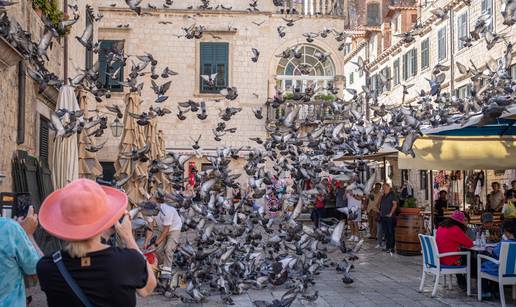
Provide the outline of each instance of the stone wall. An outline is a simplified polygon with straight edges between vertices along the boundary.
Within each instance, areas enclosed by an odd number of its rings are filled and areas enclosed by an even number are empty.
[[[43,94],[38,94],[38,85],[27,74],[26,78],[25,101],[25,127],[24,140],[23,144],[17,144],[18,108],[18,65],[7,67],[0,73],[0,104],[2,108],[0,115],[0,143],[2,147],[0,154],[0,170],[7,176],[0,185],[0,191],[12,191],[11,159],[15,150],[24,150],[34,156],[39,156],[39,127],[40,115],[50,118],[50,111],[54,106],[57,92],[48,91]],[[21,0],[16,4],[10,7],[7,11],[10,18],[14,18],[23,28],[31,33],[33,42],[39,42],[43,29],[43,24],[39,17],[32,8],[31,1]],[[62,69],[62,40],[54,40],[52,49],[48,51],[49,61],[46,66],[50,71],[60,76]],[[26,60],[26,66],[30,66]]]
[[[396,85],[391,81],[392,86],[390,91],[385,91],[378,98],[380,104],[385,104],[391,107],[400,106],[403,98],[402,85],[413,84],[405,98],[405,102],[409,103],[416,100],[421,89],[428,90],[430,85],[426,79],[430,79],[433,67],[438,64],[449,66],[449,70],[445,72],[446,80],[442,87],[444,92],[454,92],[469,83],[469,79],[460,74],[455,63],[459,62],[467,66],[471,66],[470,60],[480,69],[484,69],[486,61],[495,61],[502,56],[506,46],[503,42],[498,43],[490,50],[485,49],[486,44],[483,38],[473,43],[472,47],[458,50],[457,17],[465,13],[468,17],[468,34],[473,28],[475,23],[482,14],[481,9],[481,1],[471,1],[471,5],[467,6],[460,1],[438,0],[434,4],[421,8],[420,14],[421,22],[428,25],[422,36],[415,36],[415,41],[409,44],[401,44],[399,37],[392,37],[391,48],[382,48],[382,52],[378,54],[365,49],[371,47],[370,43],[353,51],[351,55],[344,59],[344,70],[347,77],[350,73],[349,69],[357,69],[351,62],[356,62],[359,56],[365,59],[369,63],[369,76],[372,77],[386,67],[391,67],[391,78],[394,73],[393,65],[395,60],[400,59],[400,84]],[[403,81],[403,55],[412,48],[417,48],[417,61],[418,69],[416,75]],[[494,1],[493,30],[498,33],[504,33],[509,41],[516,41],[516,32],[504,25],[499,6],[499,2]],[[429,204],[430,196],[425,197],[425,190],[421,189],[420,170],[409,170],[408,178],[415,191],[415,195],[421,204]],[[442,60],[438,61],[437,44],[437,31],[446,27],[447,56]],[[436,7],[443,7],[454,2],[452,17],[440,21],[429,11]],[[429,66],[421,69],[421,42],[428,38],[430,43],[430,61]],[[361,86],[366,84],[366,79],[359,79],[359,83],[349,86],[362,93]],[[394,167],[395,176],[399,179],[393,179],[393,183],[400,184],[399,175],[401,171]],[[495,179],[494,172],[488,172],[489,182]],[[366,34],[355,40],[359,42],[365,37],[370,37]],[[502,178],[507,182],[511,180],[507,177]],[[450,82],[453,74],[454,83]],[[351,98],[346,93],[346,98]]]
[[[105,15],[98,29],[98,38],[124,40],[126,53],[130,55],[140,55],[148,51],[159,61],[158,72],[167,66],[180,74],[170,78],[172,85],[168,93],[169,99],[160,105],[176,112],[178,103],[190,99],[197,101],[205,101],[208,107],[208,118],[203,121],[198,120],[195,114],[187,113],[187,120],[181,121],[173,114],[160,118],[158,125],[165,133],[166,146],[171,150],[191,151],[192,139],[202,134],[200,146],[209,151],[221,146],[256,146],[249,138],[254,137],[266,138],[265,119],[257,121],[251,109],[262,106],[266,114],[265,101],[274,94],[276,68],[280,58],[274,56],[287,48],[306,42],[302,34],[306,32],[318,32],[326,28],[344,29],[343,19],[334,17],[305,17],[286,29],[287,35],[284,39],[280,39],[275,28],[286,23],[281,16],[265,10],[257,13],[251,13],[239,11],[207,11],[197,12],[172,9],[168,10],[149,10],[145,16],[138,16],[131,11],[117,7],[113,8],[109,7],[99,7],[100,12]],[[221,100],[221,95],[199,94],[199,42],[229,42],[229,85],[238,88],[239,97],[234,101]],[[227,127],[237,127],[237,132],[223,137],[221,142],[214,141],[212,131],[220,120],[218,116],[219,110],[229,106],[244,109],[227,123]],[[343,74],[342,53],[338,48],[340,44],[331,35],[325,39],[317,39],[312,44],[330,53],[338,76]],[[119,140],[107,133],[108,142],[103,150],[98,153],[100,161],[112,161],[117,157]],[[206,26],[206,31],[201,40],[191,40],[176,36],[184,33],[180,28],[194,24]],[[143,99],[142,110],[154,104],[155,95],[150,87],[150,79],[148,75],[140,78],[139,82],[146,81],[142,94]],[[102,109],[107,104],[116,104],[123,107],[123,93],[114,93],[112,98],[98,105]],[[258,63],[251,62],[251,48],[257,48],[261,53]],[[128,28],[118,28],[118,24],[129,24]],[[159,24],[160,21],[169,21],[173,24]],[[264,23],[260,26],[254,25],[253,21],[257,23]],[[124,72],[127,78],[129,67]],[[159,79],[158,84],[167,80]],[[338,84],[341,90],[344,84]]]

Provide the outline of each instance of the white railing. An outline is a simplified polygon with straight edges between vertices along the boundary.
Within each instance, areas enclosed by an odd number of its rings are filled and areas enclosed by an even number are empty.
[[[296,14],[309,15],[342,15],[343,11],[343,4],[344,0],[284,0],[283,6],[284,7],[280,9],[282,13]]]

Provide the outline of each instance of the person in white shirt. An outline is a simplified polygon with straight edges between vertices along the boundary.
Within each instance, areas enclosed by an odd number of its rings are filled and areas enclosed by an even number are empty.
[[[163,199],[156,199],[160,204],[160,212],[154,219],[158,229],[158,235],[156,240],[153,244],[149,245],[153,232],[149,231],[147,232],[144,246],[148,249],[156,248],[156,252],[158,256],[159,261],[162,265],[161,272],[161,279],[171,278],[171,269],[173,261],[173,257],[180,238],[182,223],[183,223],[176,209],[172,206],[165,203]]]

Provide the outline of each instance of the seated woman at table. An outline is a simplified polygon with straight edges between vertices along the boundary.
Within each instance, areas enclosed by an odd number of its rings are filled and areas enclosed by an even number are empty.
[[[498,260],[500,256],[501,244],[504,242],[516,242],[516,223],[513,218],[512,220],[505,220],[502,225],[503,231],[503,235],[500,242],[495,245],[492,250],[489,256]],[[482,282],[482,297],[491,297],[491,289],[495,290],[499,287],[494,283],[490,282],[489,280],[483,279]],[[498,265],[492,262],[483,260],[482,264],[481,271],[494,275],[498,275]]]
[[[439,253],[459,252],[461,247],[471,248],[473,246],[473,242],[465,233],[467,229],[465,222],[465,214],[457,210],[453,212],[451,216],[443,221],[439,226],[436,233],[436,241]],[[452,266],[456,266],[465,265],[460,256],[450,256],[441,258],[441,265]],[[458,284],[461,289],[466,289],[466,277],[462,274],[456,274]]]

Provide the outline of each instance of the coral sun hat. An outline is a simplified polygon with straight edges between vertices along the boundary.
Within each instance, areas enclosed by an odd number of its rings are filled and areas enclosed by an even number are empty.
[[[111,227],[125,212],[127,205],[128,199],[125,193],[110,187],[102,186],[91,180],[85,179],[79,179],[70,183],[63,188],[55,191],[48,196],[42,203],[39,214],[39,221],[42,227],[51,234],[61,239],[72,241],[79,241],[91,238],[101,233]]]
[[[455,210],[450,217],[452,219],[460,223],[465,224],[465,216],[463,212],[456,210]]]

